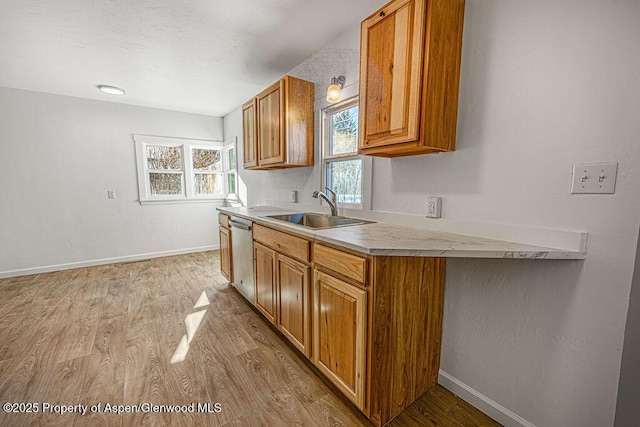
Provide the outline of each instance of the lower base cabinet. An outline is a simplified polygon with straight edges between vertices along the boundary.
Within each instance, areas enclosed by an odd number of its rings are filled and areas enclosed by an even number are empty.
[[[277,327],[305,356],[310,357],[311,343],[311,326],[310,293],[310,269],[307,265],[277,253],[277,284],[278,288],[277,299],[278,312],[277,317]]]
[[[357,287],[322,272],[315,270],[314,301],[314,341],[313,362],[320,371],[327,376],[360,410],[365,408],[365,378],[367,318],[367,292]]]
[[[439,368],[446,259],[442,258],[387,256],[367,256],[318,243],[313,243],[306,239],[254,223],[254,239],[256,307],[271,322],[347,397],[377,426],[385,425],[436,384]],[[313,269],[313,284],[310,276]]]
[[[231,254],[231,232],[229,228],[229,216],[223,214],[219,214],[219,231],[220,253],[220,267],[222,275],[231,283],[233,280]]]
[[[255,278],[256,298],[256,307],[271,323],[276,324],[276,283],[275,281],[276,255],[275,251],[254,241]]]
[[[311,270],[309,261],[310,247],[310,241],[258,225],[254,225],[254,245],[256,300],[256,307],[300,351],[307,357],[311,358],[311,323],[312,319],[311,300]]]

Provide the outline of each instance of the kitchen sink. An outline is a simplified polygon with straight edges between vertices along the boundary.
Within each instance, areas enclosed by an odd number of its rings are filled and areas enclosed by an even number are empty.
[[[276,215],[266,216],[269,218],[316,229],[331,228],[358,225],[373,223],[373,221],[368,221],[357,219],[313,213],[298,213],[294,214]]]

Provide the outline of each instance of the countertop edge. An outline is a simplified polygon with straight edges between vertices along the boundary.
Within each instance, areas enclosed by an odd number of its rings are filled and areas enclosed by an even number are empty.
[[[581,260],[586,259],[586,252],[541,247],[533,251],[511,250],[476,250],[454,249],[448,250],[381,248],[368,248],[346,241],[317,234],[323,230],[309,230],[294,224],[289,225],[277,220],[266,218],[257,213],[251,214],[239,212],[233,207],[216,207],[217,211],[230,215],[237,216],[280,231],[286,232],[321,243],[326,243],[343,247],[366,255],[377,256],[400,256],[423,257],[507,259],[562,260]],[[279,213],[297,213],[296,211],[273,207],[273,211]],[[447,232],[447,234],[470,237],[464,234]],[[500,239],[486,239],[501,242],[508,242]],[[366,227],[367,224],[348,227]],[[266,211],[268,207],[263,207]]]

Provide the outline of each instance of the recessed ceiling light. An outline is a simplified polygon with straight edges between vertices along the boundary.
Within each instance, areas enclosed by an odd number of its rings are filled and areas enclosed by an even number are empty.
[[[125,90],[121,88],[113,86],[107,85],[98,85],[97,87],[101,92],[112,95],[120,95],[120,96],[125,94]]]

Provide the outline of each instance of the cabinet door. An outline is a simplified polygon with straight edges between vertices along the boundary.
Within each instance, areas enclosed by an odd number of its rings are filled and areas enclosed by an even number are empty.
[[[315,269],[314,298],[314,330],[313,361],[317,368],[322,372],[359,408],[364,408],[367,314],[367,292]]]
[[[257,139],[257,133],[256,129],[257,125],[256,114],[256,100],[255,98],[243,105],[243,164],[245,168],[252,168],[258,166],[257,159],[257,151],[258,147],[256,137]]]
[[[222,275],[229,281],[232,281],[231,254],[231,245],[230,232],[227,228],[219,227],[220,253],[220,261],[221,265],[220,267]]]
[[[359,148],[363,149],[392,144],[416,141],[420,138],[419,128],[425,27],[425,0],[395,0],[388,4],[376,14],[362,22],[361,33],[360,98]]]
[[[285,90],[284,85],[284,79],[266,89],[258,95],[257,100],[258,124],[258,166],[265,166],[273,165],[285,162],[286,158],[284,137],[285,133],[284,94]]]
[[[310,267],[278,253],[277,258],[278,292],[278,328],[299,350],[309,357],[311,345],[310,334],[310,308],[309,304],[310,298]]]
[[[274,251],[255,242],[254,243],[255,275],[256,297],[256,306],[272,323],[276,324],[276,283],[275,279],[276,255]]]

